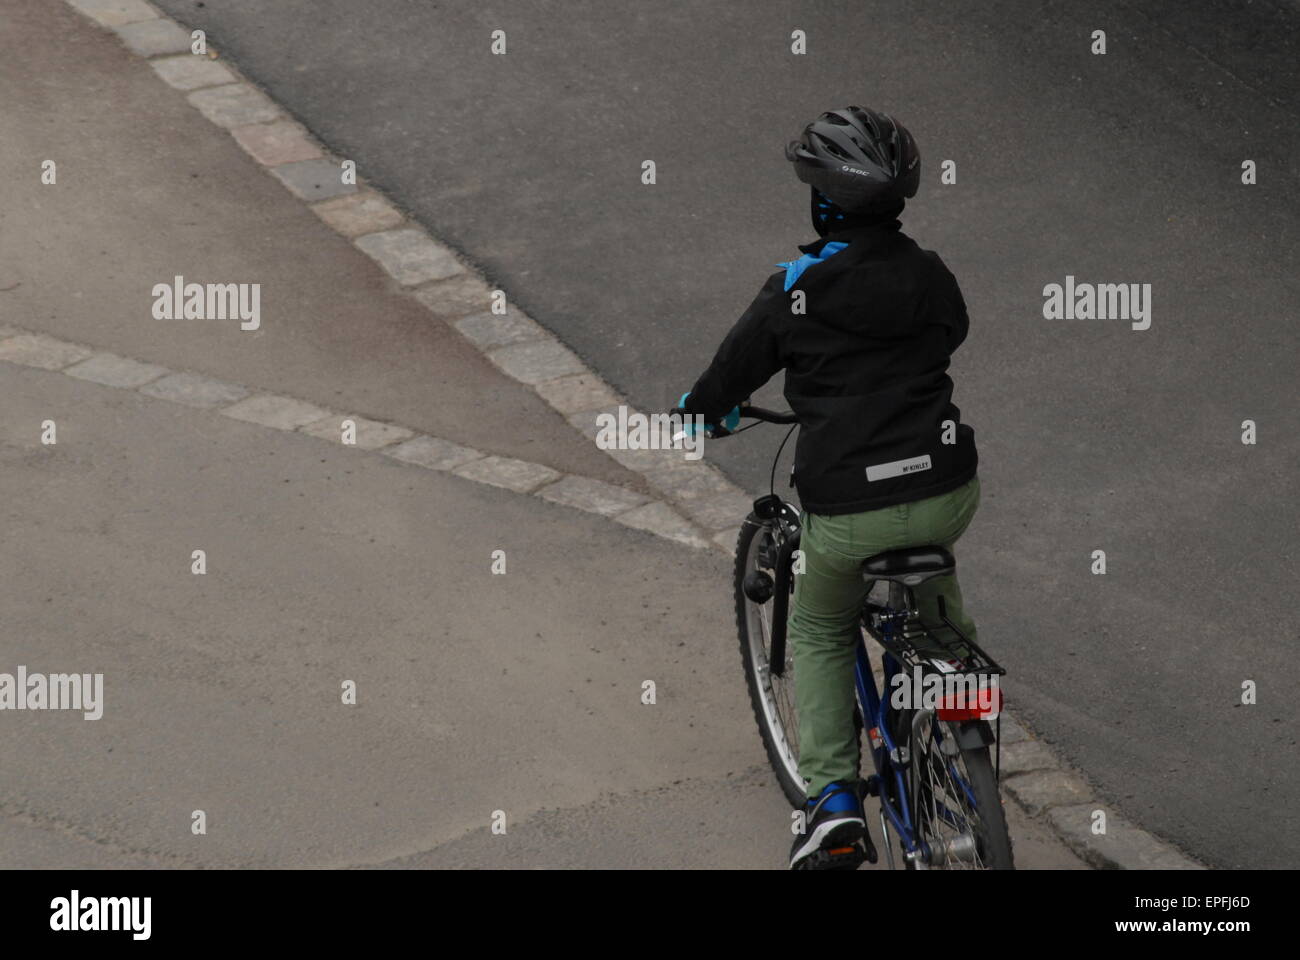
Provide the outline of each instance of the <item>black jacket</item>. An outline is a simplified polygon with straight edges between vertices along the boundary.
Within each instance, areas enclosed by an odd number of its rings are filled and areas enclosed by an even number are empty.
[[[829,241],[849,242],[847,247],[806,269],[788,292],[784,290],[785,270],[773,275],[721,344],[711,364],[691,390],[685,409],[714,423],[779,371],[786,368],[785,397],[801,423],[795,458],[794,478],[803,509],[811,513],[838,514],[865,511],[937,495],[962,485],[976,475],[977,459],[973,429],[961,423],[959,410],[950,402],[953,384],[947,373],[951,354],[968,335],[968,315],[957,282],[936,253],[923,250],[892,221],[832,233],[799,249],[815,255]],[[793,295],[804,290],[806,314],[792,314]]]

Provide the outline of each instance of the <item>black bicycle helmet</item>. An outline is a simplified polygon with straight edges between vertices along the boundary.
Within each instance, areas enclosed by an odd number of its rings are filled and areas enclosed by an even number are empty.
[[[785,157],[794,164],[797,177],[847,213],[861,213],[901,206],[902,201],[915,195],[919,186],[920,162],[919,151],[911,134],[889,115],[857,106],[825,112],[805,127],[800,138],[787,144]]]

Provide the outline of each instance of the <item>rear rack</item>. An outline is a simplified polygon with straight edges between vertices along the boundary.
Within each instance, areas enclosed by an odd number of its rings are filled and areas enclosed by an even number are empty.
[[[900,611],[868,601],[861,621],[866,631],[910,673],[918,666],[925,673],[943,673],[930,662],[936,655],[922,650],[942,650],[958,672],[976,675],[1005,675],[1006,671],[974,641],[968,637],[948,616],[944,596],[938,596],[939,619],[957,640],[941,636],[936,631],[937,625],[924,624],[919,616],[907,611]]]

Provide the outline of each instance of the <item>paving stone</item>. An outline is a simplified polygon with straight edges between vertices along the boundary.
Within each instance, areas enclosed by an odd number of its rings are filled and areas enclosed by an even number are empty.
[[[331,415],[301,427],[300,432],[342,444],[342,425],[344,420],[352,420],[355,425],[355,448],[370,450],[378,449],[414,436],[414,431],[400,426],[378,422],[355,416],[343,415]]]
[[[280,108],[257,89],[245,83],[238,83],[195,91],[186,97],[203,115],[216,125],[226,128],[233,128],[275,120],[281,116]]]
[[[709,531],[732,530],[751,512],[753,500],[748,495],[736,492],[700,498],[666,497],[674,506],[697,524]]]
[[[611,517],[646,503],[649,498],[634,491],[589,478],[569,475],[537,491],[537,495],[546,500],[605,516]]]
[[[704,460],[687,461],[682,450],[668,450],[662,452],[672,455],[663,459],[660,464],[641,471],[653,488],[675,499],[697,499],[741,495],[748,503],[753,501],[715,468]],[[743,520],[744,513],[739,519]]]
[[[301,400],[272,394],[259,394],[245,399],[220,411],[224,415],[234,419],[283,430],[293,430],[327,416],[327,411]]]
[[[266,123],[258,123],[232,128],[231,134],[244,150],[260,163],[270,167],[322,157],[322,149],[311,140],[309,133],[302,125],[292,120],[283,119]]]
[[[171,20],[160,18],[122,24],[111,28],[123,41],[132,52],[142,57],[151,57],[192,51],[192,36]]]
[[[59,370],[90,357],[94,353],[92,349],[39,334],[19,334],[0,342],[0,360],[48,370]]]
[[[271,172],[300,199],[310,202],[357,193],[357,185],[342,182],[342,169],[340,163],[334,158],[322,156],[317,158],[282,164],[271,168]]]
[[[684,451],[672,449],[657,449],[637,450],[613,448],[602,448],[605,453],[622,465],[639,473],[660,475],[662,471],[681,468],[685,464]]]
[[[454,321],[453,325],[468,339],[483,351],[520,342],[541,340],[549,337],[546,331],[530,319],[515,310],[502,315],[485,312],[470,315]]]
[[[557,341],[549,339],[501,347],[491,351],[487,355],[489,360],[514,379],[527,384],[535,384],[567,375],[586,372],[586,367],[578,357]]]
[[[445,319],[449,319],[490,310],[492,289],[482,278],[470,273],[465,273],[446,280],[431,283],[414,291],[414,296],[434,314]]]
[[[711,538],[713,543],[729,555],[734,555],[736,550],[738,540],[741,530],[739,526],[716,534]]]
[[[223,64],[203,56],[189,53],[183,55],[153,59],[149,64],[163,80],[174,88],[187,91],[237,82],[238,78]]]
[[[708,544],[689,523],[667,505],[657,500],[614,517],[615,521],[631,527],[649,532],[661,537],[697,548],[706,548]]]
[[[450,470],[465,463],[485,457],[482,452],[441,439],[428,436],[419,436],[395,446],[386,448],[382,451],[385,455],[401,461],[436,470]]]
[[[523,493],[530,492],[561,477],[559,472],[543,465],[497,456],[489,456],[453,469],[456,475],[478,482]]]
[[[463,266],[455,259],[450,250],[435,242],[420,230],[413,228],[403,228],[363,236],[354,241],[357,247],[377,261],[395,280],[406,286],[414,286],[434,280],[444,279],[463,271]]]
[[[249,391],[241,385],[215,379],[192,373],[175,373],[141,387],[139,393],[199,408],[215,408],[235,402],[247,396]]]
[[[378,194],[372,191],[363,191],[352,195],[334,198],[312,205],[311,209],[325,222],[339,233],[349,238],[392,229],[403,222],[404,216]]]
[[[1037,815],[1052,807],[1086,802],[1090,797],[1091,791],[1077,778],[1059,769],[1040,771],[1004,776],[1002,781],[1004,789],[1032,815]]]
[[[535,384],[536,392],[553,408],[566,416],[585,411],[595,411],[618,403],[619,398],[610,387],[594,375],[589,373],[566,376]]]
[[[617,418],[618,406],[611,406],[603,409],[583,410],[565,417],[572,427],[594,443],[602,428],[598,420],[601,414],[609,414]],[[554,381],[544,381],[543,383],[556,382]]]
[[[1060,765],[1057,759],[1042,741],[1031,740],[1009,743],[1004,738],[1002,742],[1000,763],[1002,776],[1029,771],[1059,769]]]
[[[1048,820],[1056,831],[1079,856],[1094,866],[1104,869],[1146,870],[1201,870],[1205,868],[1181,854],[1174,848],[1124,819],[1117,813],[1099,804],[1088,803],[1069,806],[1058,806],[1048,812]],[[1105,812],[1105,834],[1092,833],[1097,810]]]
[[[172,372],[165,367],[146,363],[104,352],[96,354],[87,359],[68,368],[64,372],[70,376],[114,387],[134,389]]]
[[[111,28],[135,22],[160,18],[158,10],[143,0],[68,0],[69,4],[80,12],[104,27]]]
[[[702,463],[702,461],[686,461],[685,456],[687,451],[683,449],[663,448],[657,449],[625,449],[599,446],[607,440],[602,434],[606,431],[601,422],[601,415],[608,415],[618,422],[620,417],[620,407],[612,406],[604,409],[581,411],[566,418],[570,425],[594,442],[608,455],[622,465],[637,472],[650,474],[659,471],[690,468],[693,463]],[[640,412],[629,409],[626,416]]]

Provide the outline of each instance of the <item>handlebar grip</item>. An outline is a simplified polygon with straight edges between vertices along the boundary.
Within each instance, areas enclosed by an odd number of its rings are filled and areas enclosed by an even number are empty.
[[[777,424],[793,424],[798,423],[797,417],[793,412],[783,413],[753,406],[741,405],[741,415],[765,422]]]

